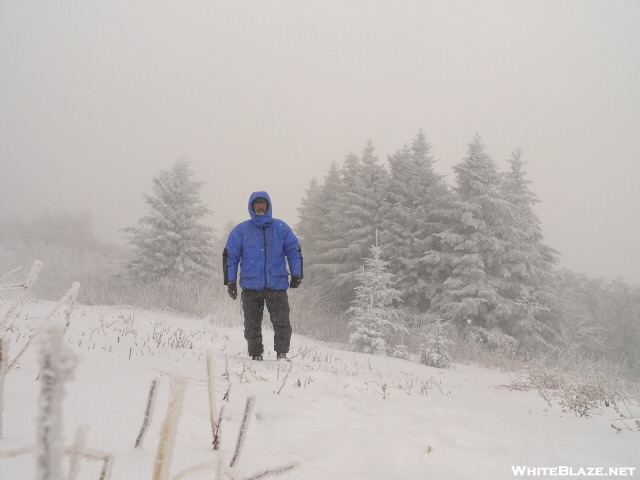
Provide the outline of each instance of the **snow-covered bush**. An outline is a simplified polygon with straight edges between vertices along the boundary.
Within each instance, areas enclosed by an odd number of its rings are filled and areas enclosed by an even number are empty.
[[[382,247],[375,245],[370,248],[370,256],[366,259],[363,271],[355,275],[361,284],[356,289],[356,299],[353,306],[348,310],[354,315],[348,326],[355,331],[349,336],[349,344],[352,349],[365,353],[380,354],[387,354],[389,335],[394,332],[407,330],[405,326],[401,323],[398,312],[393,306],[393,302],[399,300],[401,294],[393,286],[393,275],[386,271],[387,262],[381,258]]]
[[[393,348],[392,356],[396,358],[401,358],[406,360],[410,360],[410,356],[408,346],[406,345],[400,344],[396,344]]]
[[[531,363],[526,370],[526,380],[521,385],[536,389],[540,395],[544,399],[551,405],[554,400],[561,406],[564,411],[573,413],[580,417],[589,418],[599,409],[610,408],[614,409],[621,418],[629,414],[628,408],[632,405],[640,407],[640,394],[637,390],[637,385],[630,384],[623,380],[623,368],[602,361],[596,362],[571,352],[560,352],[556,355],[549,356]]]
[[[443,322],[438,318],[422,332],[422,339],[420,355],[420,363],[433,367],[445,369],[450,367],[452,362],[448,349],[454,342],[447,337]]]

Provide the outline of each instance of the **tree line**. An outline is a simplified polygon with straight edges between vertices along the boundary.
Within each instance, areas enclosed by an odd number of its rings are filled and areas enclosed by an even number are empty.
[[[363,302],[357,296],[363,265],[371,247],[380,244],[380,256],[387,261],[387,272],[394,276],[395,282],[384,287],[397,289],[400,296],[386,307],[402,313],[399,327],[408,328],[426,342],[445,326],[454,330],[458,338],[483,344],[488,348],[528,355],[559,349],[616,360],[624,359],[637,367],[640,363],[633,342],[640,340],[640,296],[638,290],[619,280],[598,290],[598,295],[607,299],[596,307],[592,296],[583,291],[593,287],[588,280],[578,281],[571,273],[558,268],[558,252],[545,243],[541,223],[534,211],[538,198],[530,187],[522,151],[515,150],[503,171],[487,152],[481,136],[477,135],[467,144],[466,156],[454,167],[455,181],[452,186],[434,169],[435,160],[424,132],[420,131],[411,142],[381,162],[369,141],[359,155],[349,154],[342,165],[332,164],[322,183],[311,181],[299,208],[300,221],[295,230],[301,238],[305,260],[305,283],[307,288],[342,312]]]
[[[435,158],[422,130],[409,143],[381,162],[371,141],[357,154],[348,154],[341,165],[332,164],[322,182],[312,179],[299,208],[299,223],[294,227],[301,240],[305,262],[305,282],[297,297],[334,334],[321,336],[351,342],[353,348],[402,356],[417,345],[421,356],[447,360],[445,344],[453,339],[496,350],[524,355],[557,350],[620,362],[640,370],[640,355],[635,347],[640,342],[640,290],[621,281],[594,280],[557,268],[559,253],[545,243],[541,224],[533,209],[538,200],[527,177],[522,153],[516,149],[502,171],[489,154],[479,134],[468,143],[466,155],[453,169],[455,180],[451,186],[435,168]],[[56,265],[43,297],[57,298],[70,277],[83,279],[83,303],[129,304],[204,313],[225,300],[220,284],[220,257],[225,239],[202,222],[212,211],[200,200],[201,181],[196,180],[187,160],[182,159],[153,178],[152,193],[144,195],[149,209],[136,226],[126,228],[130,247],[127,253],[100,243],[93,237],[90,214],[43,215],[30,223],[16,218],[2,221],[0,232],[0,268],[9,272],[17,261],[32,262],[34,256]],[[321,328],[315,320],[301,321],[300,330],[316,335]]]

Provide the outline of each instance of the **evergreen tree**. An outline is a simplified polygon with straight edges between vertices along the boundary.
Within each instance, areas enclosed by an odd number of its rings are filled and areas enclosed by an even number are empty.
[[[457,181],[453,214],[453,222],[441,236],[444,246],[452,256],[451,261],[452,271],[448,279],[444,282],[442,294],[434,301],[443,318],[461,325],[467,324],[487,330],[497,328],[502,332],[511,312],[509,302],[500,295],[507,273],[503,270],[502,259],[510,244],[504,237],[502,229],[508,207],[501,188],[501,176],[495,163],[486,152],[480,136],[476,135],[468,147],[467,155],[454,169]]]
[[[420,363],[437,368],[447,369],[451,366],[452,360],[449,354],[449,348],[454,342],[447,337],[446,330],[446,326],[440,318],[436,318],[434,322],[424,328],[421,335],[422,339],[420,347]]]
[[[299,216],[300,220],[296,226],[296,233],[299,239],[304,246],[304,253],[306,262],[305,283],[309,282],[309,271],[310,265],[314,262],[310,261],[318,250],[316,245],[322,232],[323,224],[322,214],[324,213],[324,186],[319,184],[317,178],[312,178],[298,209]],[[335,176],[338,177],[337,171],[337,167],[334,162],[329,172],[335,172]],[[333,174],[329,173],[326,178],[326,183],[332,183],[329,179]]]
[[[392,265],[392,272],[396,274],[404,303],[422,312],[430,311],[432,299],[439,294],[444,280],[448,277],[450,263],[442,250],[439,236],[446,228],[445,222],[450,213],[452,199],[443,176],[434,172],[434,159],[430,152],[432,146],[427,143],[425,133],[421,130],[410,146],[404,148],[389,157],[390,171],[390,179],[382,216],[382,225],[387,251],[391,258],[398,259]]]
[[[515,152],[510,162],[511,170],[505,174],[500,173],[496,165],[486,152],[480,137],[477,135],[469,145],[467,158],[453,168],[457,179],[454,223],[441,237],[453,255],[451,276],[444,283],[444,294],[438,300],[438,307],[444,317],[459,324],[469,324],[479,328],[475,333],[483,340],[500,348],[513,343],[516,338],[518,348],[536,348],[552,339],[551,313],[555,298],[553,290],[554,284],[555,251],[543,243],[540,223],[532,208],[537,199],[528,187],[520,151]]]
[[[557,254],[555,250],[543,243],[542,225],[532,207],[539,202],[538,198],[529,188],[521,152],[518,148],[508,161],[511,168],[504,176],[502,189],[508,208],[502,228],[503,236],[510,243],[501,261],[505,278],[501,288],[501,295],[511,301],[511,320],[508,326],[508,333],[518,339],[523,346],[531,346],[551,338],[551,312],[556,302],[557,276],[555,269]]]
[[[310,219],[304,214],[309,210],[307,206],[312,197],[308,196],[301,214],[302,237],[312,232],[310,225],[315,224],[315,239],[311,244],[312,252],[308,255],[307,266],[314,278],[309,283],[318,286],[323,294],[345,309],[354,298],[354,290],[357,284],[355,275],[360,267],[362,259],[367,255],[367,246],[375,243],[375,230],[379,222],[378,213],[385,189],[388,173],[378,162],[372,142],[368,142],[360,157],[354,154],[348,155],[340,171],[333,165],[320,194],[316,193],[317,208],[309,212]]]
[[[296,229],[304,249],[305,265],[305,284],[310,288],[317,288],[322,295],[330,297],[336,293],[336,278],[342,266],[343,258],[325,254],[335,248],[340,242],[337,232],[341,222],[341,200],[344,191],[344,187],[339,168],[335,162],[331,166],[322,186],[312,182],[309,187],[299,209],[300,219]]]
[[[125,229],[135,250],[135,255],[128,265],[130,274],[137,279],[150,281],[168,277],[188,279],[206,279],[212,275],[214,259],[212,229],[197,222],[211,212],[201,201],[199,193],[203,183],[192,179],[194,173],[185,159],[178,159],[170,170],[162,170],[153,180],[153,195],[144,195],[151,211],[138,221],[138,226]]]
[[[376,244],[370,247],[370,256],[366,258],[363,270],[355,275],[360,284],[355,290],[356,298],[348,312],[353,313],[353,318],[349,323],[349,327],[355,331],[349,337],[350,348],[366,353],[381,354],[387,354],[389,336],[392,332],[406,331],[405,327],[401,324],[397,311],[393,306],[394,302],[400,299],[399,291],[393,287],[393,274],[387,272],[388,262],[382,259],[382,248]]]

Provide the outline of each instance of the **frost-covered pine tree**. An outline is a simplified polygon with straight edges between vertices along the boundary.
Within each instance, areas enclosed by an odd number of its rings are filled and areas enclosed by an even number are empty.
[[[502,259],[502,268],[505,273],[501,288],[501,295],[511,301],[511,320],[507,326],[509,334],[518,339],[522,346],[533,347],[537,344],[544,343],[553,336],[551,328],[552,309],[557,303],[558,277],[555,266],[558,253],[544,243],[541,223],[532,208],[539,200],[529,187],[530,182],[526,177],[521,151],[517,149],[512,155],[511,159],[507,160],[511,168],[503,176],[502,189],[508,208],[503,225],[503,237],[509,242],[509,246]]]
[[[407,330],[400,320],[397,310],[393,306],[394,301],[400,301],[400,292],[393,287],[395,276],[387,271],[388,262],[382,259],[382,247],[373,244],[370,249],[370,255],[365,260],[364,269],[355,276],[360,284],[355,290],[356,297],[349,311],[353,316],[348,326],[354,331],[349,338],[350,348],[365,353],[382,354],[387,354],[390,333]]]
[[[422,334],[421,350],[420,355],[420,362],[428,366],[445,369],[449,368],[452,362],[449,352],[449,346],[454,343],[446,334],[445,325],[439,317],[434,322],[429,325],[424,327]]]
[[[431,302],[441,289],[443,281],[448,277],[450,264],[446,253],[442,251],[439,235],[446,227],[445,223],[450,213],[452,197],[442,175],[434,171],[434,158],[431,154],[431,147],[421,129],[411,145],[406,147],[389,157],[390,178],[385,201],[382,207],[381,223],[384,234],[385,252],[388,256],[398,260],[393,266],[392,273],[396,274],[404,303],[421,312],[430,311]]]
[[[454,221],[441,237],[452,256],[452,269],[450,277],[444,282],[443,296],[437,300],[439,313],[447,320],[463,325],[470,325],[481,340],[498,349],[529,348],[545,343],[552,335],[549,327],[553,297],[553,273],[555,251],[542,243],[541,225],[531,208],[536,196],[528,189],[519,152],[515,153],[511,161],[512,170],[506,174],[498,171],[497,165],[486,152],[480,136],[476,136],[469,145],[467,157],[453,168],[456,174]]]
[[[509,303],[500,293],[507,272],[503,268],[502,260],[509,248],[509,244],[502,231],[508,204],[502,192],[502,178],[495,163],[486,152],[480,136],[476,135],[468,147],[467,156],[454,167],[457,183],[455,189],[456,198],[454,202],[453,221],[441,237],[444,247],[451,255],[451,274],[443,284],[443,293],[435,301],[439,313],[444,320],[488,330],[497,329],[504,332],[504,323],[508,321],[511,312]]]
[[[300,220],[296,227],[296,231],[303,245],[305,258],[305,279],[308,288],[315,288],[325,296],[333,296],[335,292],[335,279],[344,259],[329,256],[324,253],[335,247],[339,240],[337,236],[337,230],[340,224],[341,207],[340,200],[344,187],[339,166],[334,162],[325,176],[323,184],[311,183],[299,208]]]
[[[193,179],[194,174],[187,160],[180,158],[170,170],[162,170],[153,180],[153,195],[144,194],[150,211],[138,221],[138,226],[125,229],[129,236],[129,241],[135,249],[135,255],[128,265],[130,273],[137,279],[151,281],[166,277],[186,279],[202,279],[210,277],[214,268],[213,233],[212,229],[199,223],[202,218],[211,213],[208,207],[201,202],[200,189],[204,183]]]
[[[296,234],[304,246],[305,262],[305,276],[309,276],[309,271],[311,267],[315,262],[318,250],[317,244],[321,239],[324,228],[328,225],[329,221],[325,218],[328,212],[327,208],[327,202],[330,196],[326,193],[339,179],[338,166],[333,162],[329,171],[325,177],[325,184],[321,185],[316,178],[312,178],[298,209],[300,221],[295,228]]]
[[[373,144],[370,140],[363,150],[361,156],[349,154],[339,172],[339,178],[331,177],[332,183],[326,182],[313,219],[320,228],[317,234],[318,239],[314,244],[315,253],[309,257],[309,264],[313,272],[318,274],[314,280],[320,285],[321,291],[335,302],[346,308],[353,299],[357,281],[355,276],[361,265],[362,258],[367,256],[369,246],[375,242],[375,232],[379,222],[378,218],[381,204],[384,197],[388,172],[378,161]]]

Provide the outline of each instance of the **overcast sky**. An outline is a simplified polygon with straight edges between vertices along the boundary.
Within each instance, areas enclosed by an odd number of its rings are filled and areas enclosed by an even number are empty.
[[[340,163],[349,152],[359,152],[371,138],[382,161],[424,129],[437,160],[436,168],[453,180],[451,167],[462,159],[475,132],[482,134],[488,152],[503,169],[513,149],[522,148],[532,186],[542,202],[537,208],[548,243],[562,253],[561,265],[590,276],[618,277],[640,284],[640,2],[636,0],[391,0],[185,1],[145,0],[0,0],[0,216],[32,217],[46,208],[93,212],[96,233],[104,240],[123,242],[121,228],[131,226],[147,211],[142,192],[151,193],[151,179],[184,155],[205,183],[201,196],[214,212],[208,223],[217,228],[249,218],[245,207],[251,191],[266,190],[272,195],[275,216],[296,225],[297,207],[312,177],[322,180],[333,160]]]

